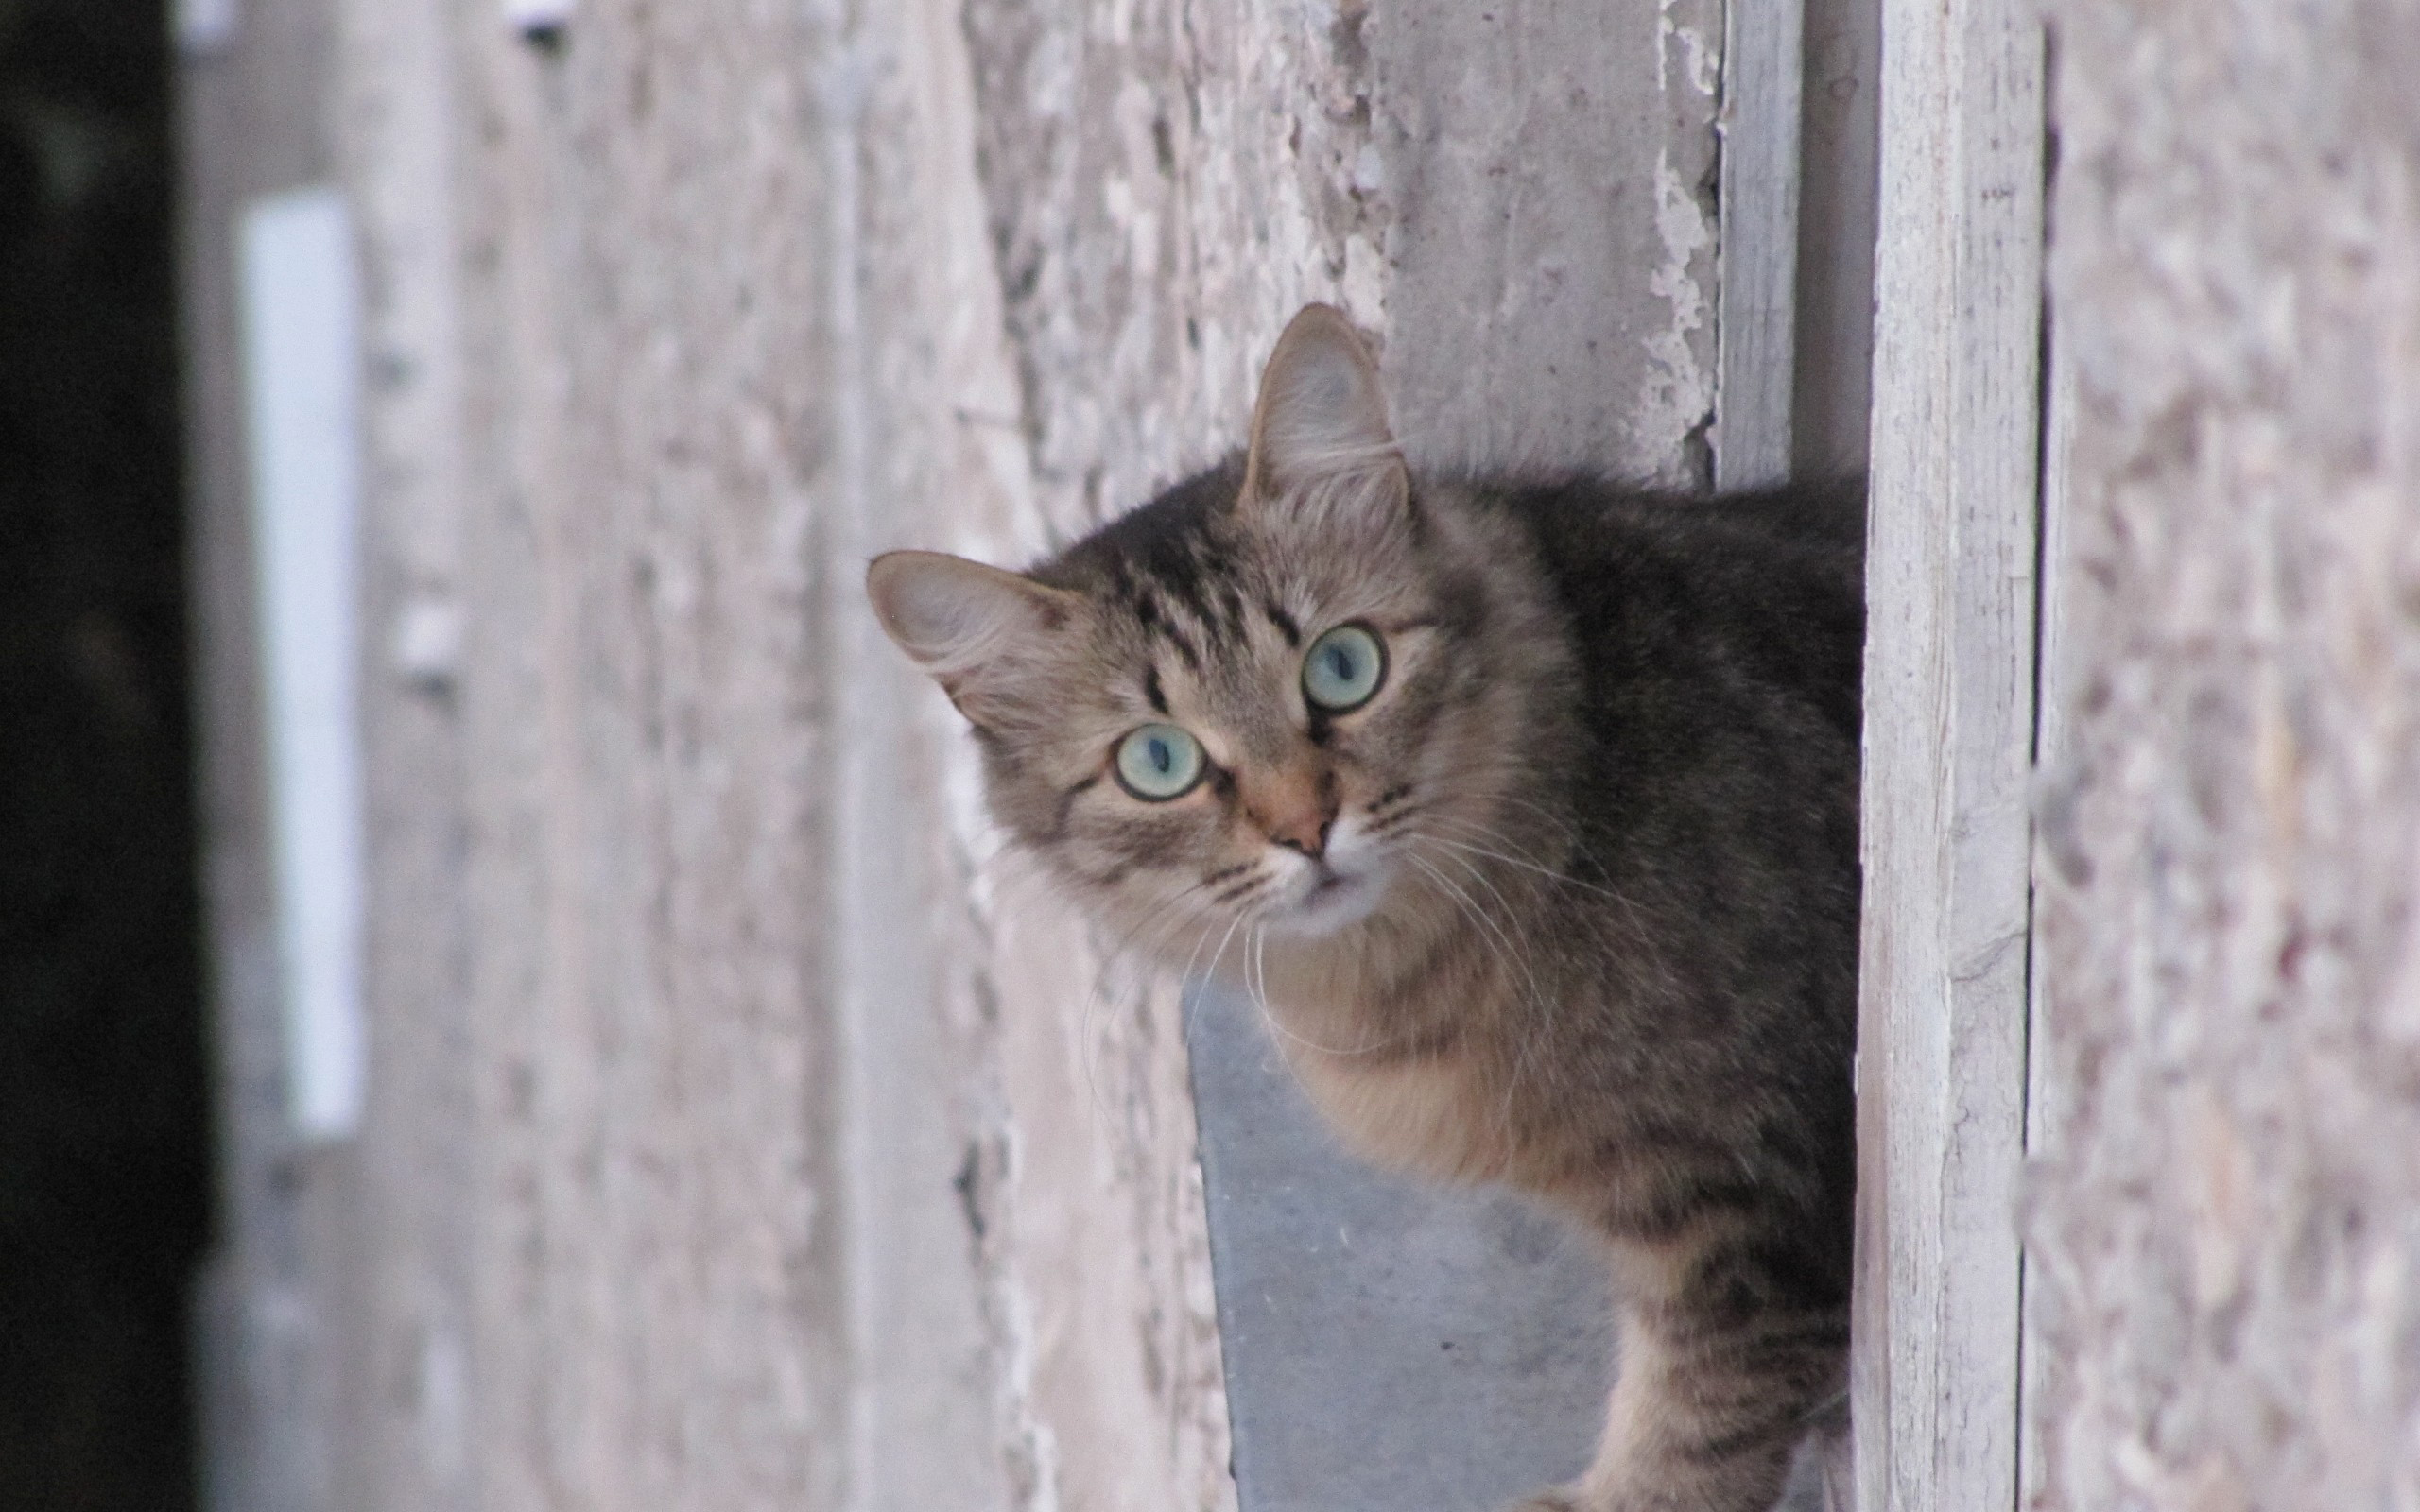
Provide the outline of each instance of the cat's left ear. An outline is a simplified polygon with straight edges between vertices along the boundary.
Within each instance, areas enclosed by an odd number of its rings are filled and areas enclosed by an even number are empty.
[[[1341,313],[1329,305],[1306,305],[1289,322],[1267,363],[1257,399],[1242,498],[1247,502],[1281,499],[1350,478],[1371,484],[1387,503],[1401,503],[1408,484],[1400,451],[1389,426],[1377,368],[1362,339]]]

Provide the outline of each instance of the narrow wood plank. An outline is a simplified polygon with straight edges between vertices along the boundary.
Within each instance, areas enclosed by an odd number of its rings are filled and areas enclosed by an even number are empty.
[[[1719,489],[1745,488],[1783,481],[1790,474],[1799,212],[1803,0],[1732,0],[1726,8],[1724,80],[1718,127],[1721,139],[1715,479]]]
[[[2072,804],[2072,761],[2066,756],[2059,690],[2066,685],[2066,628],[2060,608],[2058,563],[2064,560],[2071,472],[2069,463],[2077,404],[2073,358],[2061,350],[2056,326],[2046,310],[2039,524],[2040,538],[2034,754],[2036,808],[2048,826],[2058,807]],[[2053,1394],[2064,1386],[2066,1366],[2048,1355],[2039,1288],[2048,1281],[2039,1257],[2029,1250],[2024,1261],[2020,1327],[2018,1498],[2023,1508],[2049,1505],[2046,1443],[2040,1428]],[[2025,1143],[2028,1153],[2040,1154],[2055,1140],[2062,1120],[2061,1094],[2048,1036],[2052,1018],[2045,961],[2044,911],[2036,908],[2029,921],[2028,1040]],[[2035,849],[2031,886],[2050,858]]]
[[[1799,262],[1794,298],[1794,387],[1790,414],[1792,473],[1807,478],[1861,475],[1867,471],[1870,436],[1876,174],[1876,97],[1880,61],[1879,0],[1802,0],[1803,81],[1800,101]]]
[[[2023,1145],[2029,909],[2027,795],[2032,724],[2042,134],[2040,26],[2025,0],[1985,0],[1954,9],[1921,0],[1885,0],[1882,79],[1864,811],[1865,920],[1860,1020],[1858,1280],[1853,1381],[1859,1506],[1869,1512],[2012,1507],[2016,1494],[2019,1254],[2012,1207]]]

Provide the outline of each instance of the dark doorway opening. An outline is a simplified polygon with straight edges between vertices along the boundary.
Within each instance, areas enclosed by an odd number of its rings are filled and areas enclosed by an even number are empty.
[[[186,1509],[196,1503],[187,1297],[210,1218],[210,1149],[195,866],[174,293],[170,60],[159,0],[0,0],[0,1509]]]

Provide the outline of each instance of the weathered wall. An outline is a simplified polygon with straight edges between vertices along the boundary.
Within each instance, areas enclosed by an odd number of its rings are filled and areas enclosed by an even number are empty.
[[[2036,1037],[2037,1161],[2031,1190],[2033,1503],[2072,1509],[2420,1507],[2420,13],[2397,0],[2175,5],[2054,4],[2056,166],[2050,263],[2057,412],[2046,768],[2038,808],[2044,1032]]]
[[[283,1351],[221,1372],[251,1393],[218,1441],[253,1456],[221,1506],[1218,1509],[1236,1497],[1184,1040],[1174,992],[1059,912],[980,820],[970,751],[945,704],[881,641],[858,593],[864,559],[894,543],[1028,558],[1220,454],[1242,436],[1259,359],[1300,302],[1331,299],[1380,334],[1406,435],[1423,455],[1595,463],[1679,483],[1708,476],[1718,300],[1713,175],[1721,6],[1561,4],[1468,13],[1271,0],[1231,6],[582,0],[558,30],[524,36],[487,0],[254,0],[232,51],[190,65],[194,286],[205,391],[202,576],[211,618],[223,1008],[241,1085],[230,1333]],[[371,1095],[361,1137],[338,1149],[290,1150],[276,1128],[274,1006],[247,965],[264,950],[235,421],[229,413],[223,238],[244,194],[321,177],[353,195],[369,306],[363,713],[372,809]]]

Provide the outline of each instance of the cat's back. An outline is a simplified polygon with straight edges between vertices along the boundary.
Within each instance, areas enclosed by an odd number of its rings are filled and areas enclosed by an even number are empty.
[[[1825,1028],[1790,1051],[1824,1064],[1846,1031],[1854,977],[1862,640],[1862,488],[1842,484],[1692,499],[1572,483],[1505,490],[1489,502],[1527,533],[1546,592],[1562,617],[1577,675],[1568,756],[1555,766],[1554,803],[1582,844],[1583,874],[1609,885],[1698,983],[1698,1000]]]
[[[1811,709],[1831,733],[1854,745],[1858,738],[1863,626],[1864,489],[1860,480],[1789,485],[1752,492],[1695,497],[1650,492],[1589,479],[1571,479],[1490,490],[1489,504],[1516,521],[1533,543],[1539,570],[1567,622],[1596,703],[1665,695],[1699,709],[1736,698]]]

